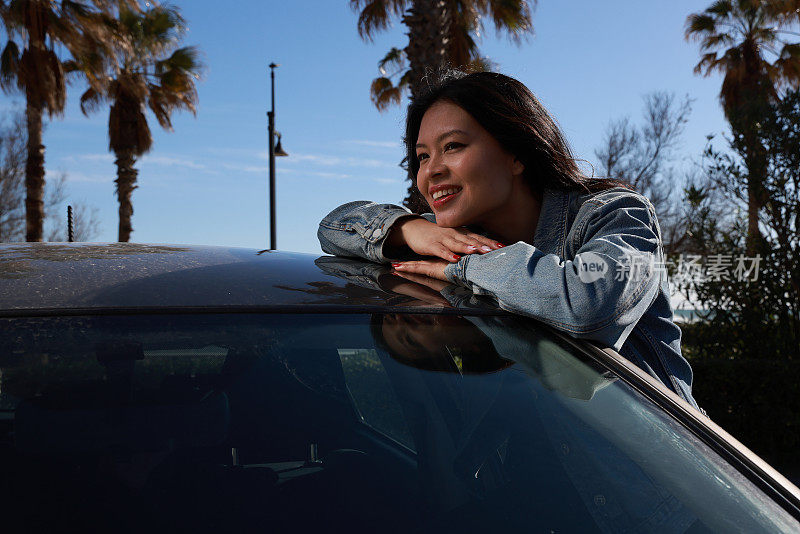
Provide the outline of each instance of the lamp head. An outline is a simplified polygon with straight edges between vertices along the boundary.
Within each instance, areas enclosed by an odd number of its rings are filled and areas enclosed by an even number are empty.
[[[285,152],[281,145],[281,134],[277,132],[275,134],[277,137],[277,142],[274,149],[273,155],[283,157],[281,156],[286,156],[290,155],[286,152]]]

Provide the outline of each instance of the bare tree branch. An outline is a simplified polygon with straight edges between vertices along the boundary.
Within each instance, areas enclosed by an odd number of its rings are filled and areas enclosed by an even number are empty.
[[[682,180],[670,165],[675,159],[674,152],[680,142],[680,138],[691,111],[692,100],[687,96],[679,102],[673,93],[653,92],[644,97],[643,121],[641,126],[634,125],[628,117],[613,120],[609,123],[601,146],[594,152],[598,159],[600,175],[625,181],[650,199],[656,209],[660,224],[666,252],[670,253],[679,245],[685,232],[685,225],[681,205]]]

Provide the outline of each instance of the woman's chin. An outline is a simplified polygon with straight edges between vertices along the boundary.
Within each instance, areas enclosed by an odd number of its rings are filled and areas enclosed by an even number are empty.
[[[446,228],[455,228],[465,226],[465,224],[461,223],[458,218],[454,218],[450,217],[436,215],[436,222],[438,226]]]
[[[455,210],[443,209],[445,210],[434,210],[437,225],[441,227],[454,228],[464,226],[470,223],[461,214],[452,212]]]

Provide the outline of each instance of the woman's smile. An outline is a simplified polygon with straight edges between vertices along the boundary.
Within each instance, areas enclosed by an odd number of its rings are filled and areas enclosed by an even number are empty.
[[[461,191],[462,187],[456,185],[446,184],[442,184],[431,187],[429,190],[430,197],[433,199],[433,203],[432,207],[435,209],[439,209],[458,195]]]

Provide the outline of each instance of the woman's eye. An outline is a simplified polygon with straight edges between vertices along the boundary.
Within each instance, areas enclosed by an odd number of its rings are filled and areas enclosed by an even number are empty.
[[[456,142],[450,142],[445,145],[445,151],[459,148],[464,146],[463,144]]]
[[[420,162],[427,158],[429,156],[425,153],[421,153],[417,155],[417,158],[419,162]]]

